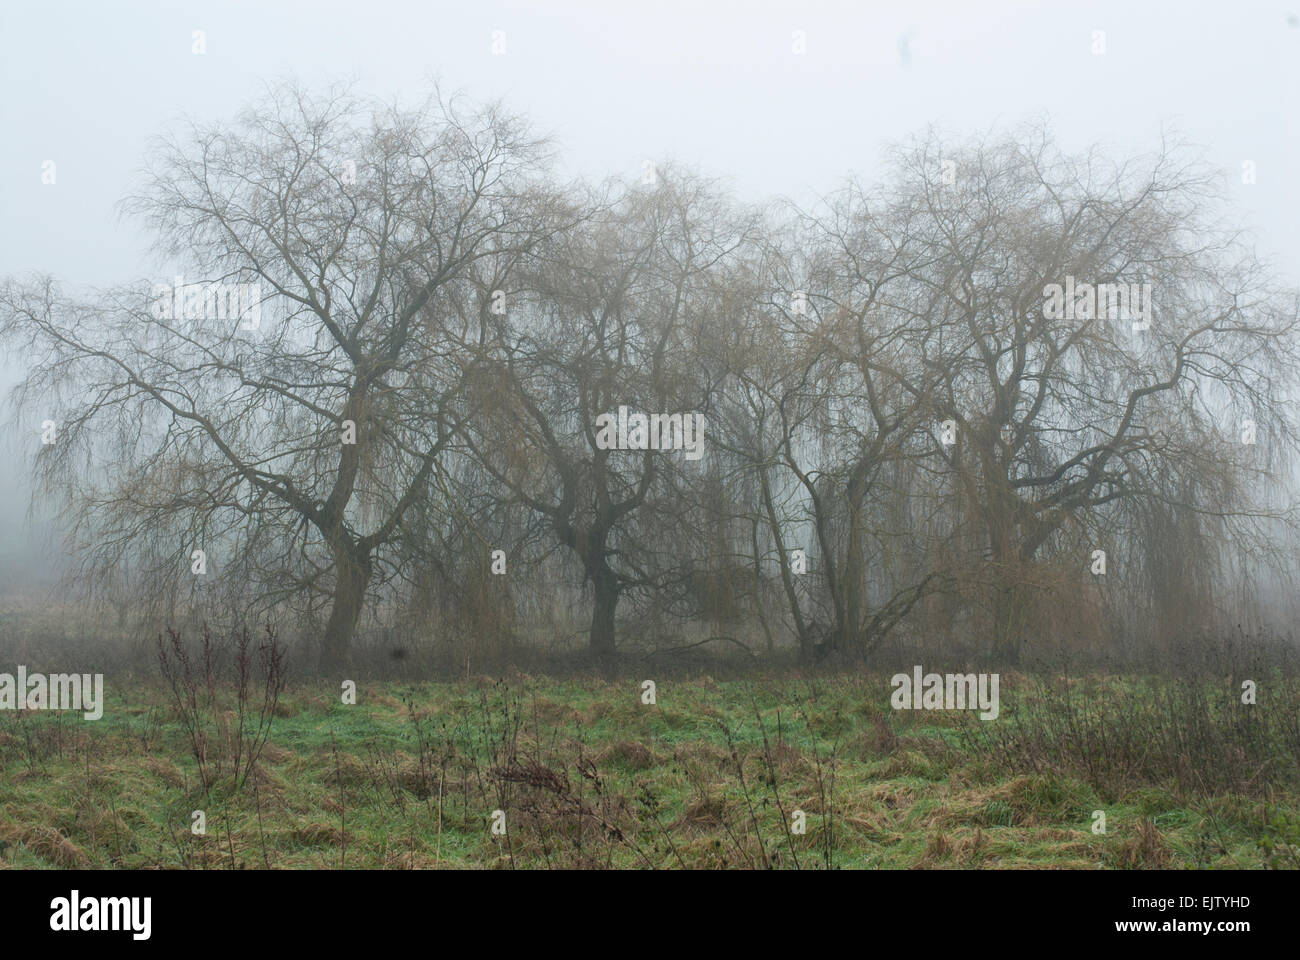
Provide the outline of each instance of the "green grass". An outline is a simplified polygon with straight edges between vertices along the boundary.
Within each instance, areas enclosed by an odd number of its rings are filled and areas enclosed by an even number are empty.
[[[356,705],[344,705],[337,687],[295,684],[282,695],[260,763],[242,787],[231,771],[236,701],[227,689],[205,713],[210,784],[206,790],[179,712],[161,683],[111,681],[103,719],[87,723],[77,714],[0,712],[0,864],[7,867],[388,868],[480,867],[1125,868],[1219,868],[1293,866],[1300,801],[1285,758],[1265,752],[1255,776],[1209,784],[1183,778],[1175,765],[1108,766],[1106,757],[1074,756],[1093,742],[1049,735],[1073,710],[1097,712],[1080,737],[1135,723],[1180,722],[1176,713],[1147,713],[1148,694],[1173,681],[1089,678],[1081,704],[1054,700],[1030,679],[1003,676],[1003,718],[986,725],[966,713],[892,711],[887,676],[836,679],[661,680],[655,705],[642,705],[640,682],[541,678],[413,684],[362,683]],[[1256,770],[1259,736],[1218,712],[1207,723],[1207,749],[1242,750],[1242,769]],[[506,836],[489,830],[494,810],[505,811]],[[206,814],[206,835],[189,830],[195,809]],[[803,810],[806,833],[787,832],[796,810]],[[1092,832],[1095,810],[1105,813],[1106,833]]]

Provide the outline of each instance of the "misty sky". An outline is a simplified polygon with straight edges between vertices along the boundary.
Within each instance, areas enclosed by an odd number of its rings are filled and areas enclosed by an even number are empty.
[[[354,76],[360,92],[414,100],[430,77],[475,99],[501,98],[558,139],[562,172],[637,177],[644,158],[673,158],[728,180],[742,199],[786,194],[801,199],[833,188],[849,170],[870,177],[877,169],[882,145],[935,124],[954,134],[978,133],[1046,114],[1067,149],[1103,142],[1115,157],[1152,150],[1164,131],[1178,131],[1222,168],[1241,223],[1255,231],[1260,249],[1291,282],[1300,282],[1300,124],[1300,2],[858,2],[547,2],[543,3],[337,2],[84,3],[3,1],[0,14],[0,275],[40,270],[80,287],[156,276],[143,234],[114,213],[154,137],[186,113],[204,121],[227,120],[270,79],[291,74],[310,84]],[[33,546],[22,526],[26,502],[14,469],[38,442],[35,433],[10,434],[0,446],[0,579],[25,573]],[[792,31],[806,32],[806,55],[792,53]],[[41,184],[42,163],[56,162],[56,184]],[[1241,165],[1253,160],[1258,182],[1242,184]],[[206,54],[192,53],[194,30],[205,31]],[[505,54],[493,55],[493,31],[504,32]],[[1105,55],[1092,53],[1096,30],[1105,31]],[[0,378],[6,388],[16,372],[11,358]]]

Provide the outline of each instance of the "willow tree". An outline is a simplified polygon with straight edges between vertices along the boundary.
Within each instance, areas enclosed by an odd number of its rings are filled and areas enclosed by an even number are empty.
[[[1178,586],[1164,581],[1160,590],[1169,606],[1197,603],[1206,566],[1213,567],[1226,538],[1267,549],[1268,525],[1280,509],[1270,498],[1270,484],[1298,439],[1288,406],[1297,362],[1297,303],[1238,233],[1222,224],[1218,175],[1176,144],[1128,160],[1066,154],[1038,127],[997,140],[950,147],[931,137],[896,151],[888,192],[908,215],[887,231],[891,248],[911,250],[900,280],[929,331],[924,392],[934,423],[934,448],[946,461],[956,514],[984,559],[997,643],[1007,658],[1016,659],[1024,645],[1035,562],[1053,549],[1080,572],[1101,574],[1098,551],[1154,562],[1166,550],[1181,549],[1199,572]],[[1131,548],[1154,508],[1181,519],[1179,539]],[[1132,585],[1152,578],[1111,566],[1105,572]]]
[[[908,246],[893,244],[893,233],[906,218],[886,196],[864,210],[852,190],[816,212],[772,219],[767,224],[765,243],[753,246],[737,285],[747,288],[747,310],[742,332],[715,337],[731,375],[722,399],[724,433],[719,442],[734,460],[736,476],[752,491],[747,506],[752,531],[752,560],[758,570],[775,562],[777,579],[804,660],[833,651],[868,654],[905,618],[939,578],[924,551],[912,548],[925,537],[911,525],[908,510],[917,478],[936,457],[926,443],[933,373],[924,362],[934,330],[915,305],[907,268],[915,260]]]
[[[664,534],[684,513],[674,479],[698,466],[707,451],[708,385],[698,377],[698,329],[715,320],[718,302],[713,285],[743,236],[743,222],[707,181],[663,170],[653,186],[617,187],[587,200],[581,224],[543,243],[507,296],[478,379],[482,413],[468,434],[476,457],[499,483],[501,495],[524,505],[540,519],[545,538],[580,567],[582,582],[592,589],[590,651],[605,662],[615,651],[617,606],[627,591],[660,585],[677,558],[689,545]]]
[[[558,207],[541,183],[546,147],[517,119],[492,106],[464,112],[434,94],[411,110],[360,99],[341,89],[316,98],[288,85],[274,89],[228,125],[189,128],[158,143],[141,187],[123,206],[152,232],[166,269],[161,279],[82,297],[68,296],[50,277],[6,282],[0,302],[1,329],[29,348],[30,368],[16,395],[21,408],[56,425],[56,442],[42,446],[36,467],[44,490],[63,497],[86,572],[102,580],[129,563],[143,594],[194,586],[200,550],[215,566],[206,575],[251,583],[258,601],[302,597],[329,610],[320,651],[323,668],[344,665],[367,595],[395,576],[404,516],[429,489],[465,415],[462,386],[482,325],[475,278],[487,263],[497,274],[545,234]]]

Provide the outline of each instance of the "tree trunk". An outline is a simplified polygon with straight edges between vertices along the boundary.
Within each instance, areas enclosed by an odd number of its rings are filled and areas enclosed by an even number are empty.
[[[789,560],[771,494],[766,468],[759,469],[760,489],[764,507],[777,551],[781,580],[792,615],[800,650],[800,663],[811,664],[815,658],[813,640],[801,612],[797,592],[789,566]]]
[[[862,511],[860,507],[866,491],[863,474],[856,470],[848,485],[847,496],[848,524],[845,562],[842,568],[841,582],[837,592],[839,601],[836,606],[837,621],[835,633],[835,646],[842,651],[860,652],[866,584],[866,565],[861,530]]]
[[[602,565],[602,569],[592,578],[595,594],[590,639],[590,651],[596,659],[606,662],[612,661],[615,651],[615,614],[619,596],[617,581],[613,574]]]
[[[1023,572],[1019,559],[1014,519],[1001,498],[995,499],[991,496],[989,527],[993,580],[994,653],[1006,665],[1017,665],[1020,660],[1023,637],[1022,608],[1025,592],[1019,579]]]
[[[343,548],[335,552],[336,585],[331,612],[322,642],[320,661],[321,672],[335,673],[348,667],[350,662],[350,645],[363,608],[366,589],[373,570],[369,556],[357,556],[353,551]]]

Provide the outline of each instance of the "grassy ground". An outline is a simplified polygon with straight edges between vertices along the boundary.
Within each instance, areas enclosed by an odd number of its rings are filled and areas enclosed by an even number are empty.
[[[1242,714],[1216,684],[1136,679],[1048,680],[1002,675],[1002,717],[985,723],[964,712],[890,710],[888,677],[661,681],[654,706],[642,703],[641,682],[515,677],[508,681],[360,685],[354,705],[344,704],[338,686],[291,685],[262,717],[262,692],[254,687],[242,710],[234,688],[195,686],[192,706],[159,682],[111,682],[103,719],[88,723],[78,714],[0,712],[0,865],[15,867],[390,868],[515,867],[1102,868],[1294,866],[1298,794],[1293,736],[1300,691],[1279,680],[1270,713]],[[194,811],[204,812],[206,834],[192,832]],[[494,810],[503,812],[505,835],[493,834]],[[1105,813],[1105,833],[1094,832],[1096,810]]]

